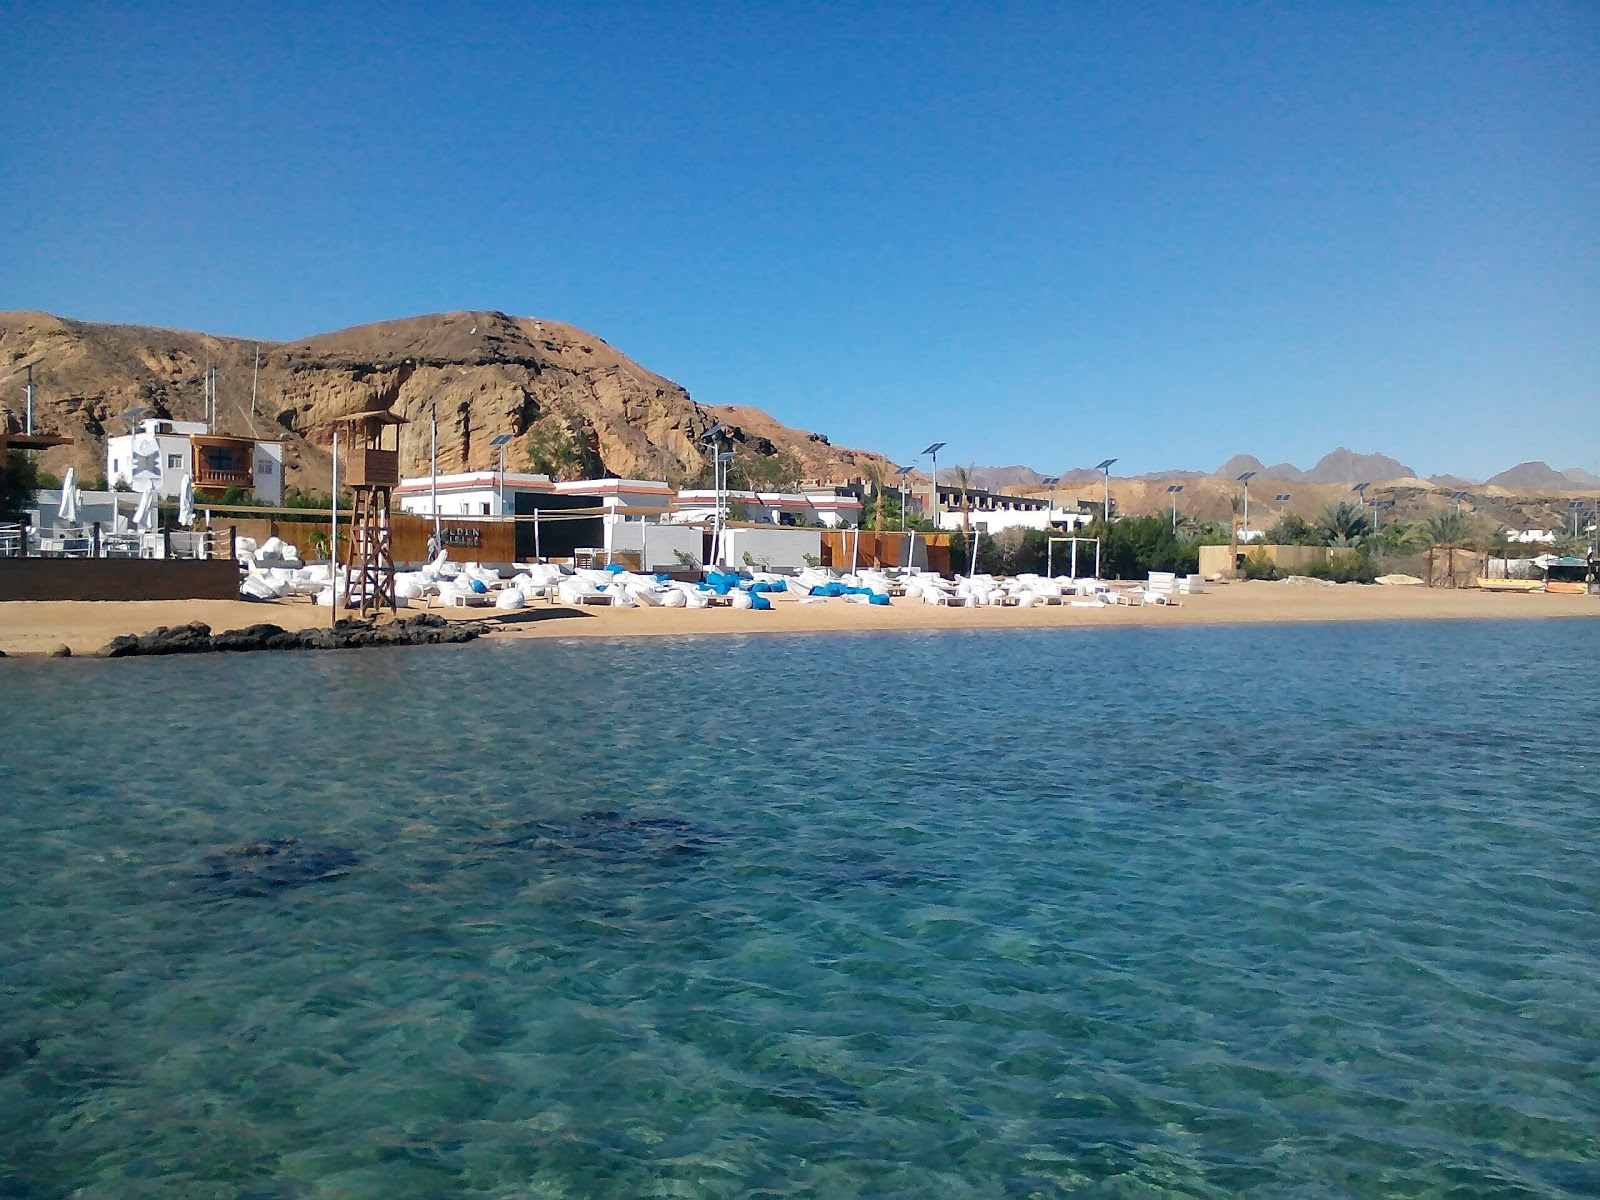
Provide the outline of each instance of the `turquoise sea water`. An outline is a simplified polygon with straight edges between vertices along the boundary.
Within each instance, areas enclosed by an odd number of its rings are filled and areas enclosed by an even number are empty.
[[[1600,1194],[1600,623],[1589,621],[510,644],[381,652],[0,664],[0,1197],[1096,1197],[1567,1196]]]

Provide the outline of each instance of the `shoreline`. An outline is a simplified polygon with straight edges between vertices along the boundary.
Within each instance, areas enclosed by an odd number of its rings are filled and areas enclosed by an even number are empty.
[[[900,600],[885,608],[829,600],[812,605],[779,598],[771,610],[576,607],[539,602],[525,609],[502,612],[487,608],[430,610],[450,621],[487,624],[489,640],[589,637],[610,638],[865,632],[926,632],[979,630],[1328,623],[1409,620],[1448,621],[1600,617],[1600,596],[1523,594],[1373,585],[1312,586],[1239,581],[1183,598],[1179,606],[1076,608],[1065,605],[1028,608],[947,608]],[[8,657],[47,657],[64,645],[74,657],[96,655],[117,637],[200,621],[217,633],[268,622],[292,631],[328,627],[331,613],[305,601],[24,601],[0,602],[0,651]],[[401,610],[402,617],[429,610]]]

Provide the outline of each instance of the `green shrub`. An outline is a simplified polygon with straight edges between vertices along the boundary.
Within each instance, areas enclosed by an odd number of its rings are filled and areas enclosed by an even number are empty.
[[[41,485],[36,462],[32,455],[19,450],[7,450],[5,462],[0,465],[0,516],[15,517],[34,505],[37,493]]]
[[[1372,583],[1376,575],[1369,558],[1360,552],[1337,552],[1330,554],[1327,562],[1310,564],[1302,572],[1307,576],[1339,583]]]
[[[1285,578],[1286,574],[1263,550],[1258,549],[1245,559],[1242,568],[1243,577],[1248,580],[1279,580]]]

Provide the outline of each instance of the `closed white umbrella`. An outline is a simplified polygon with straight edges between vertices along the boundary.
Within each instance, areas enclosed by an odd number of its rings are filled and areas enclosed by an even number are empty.
[[[62,482],[61,493],[58,509],[58,518],[64,525],[75,526],[80,524],[81,491],[76,484],[75,468],[69,467]]]
[[[157,495],[153,486],[142,493],[132,520],[132,524],[135,529],[142,531],[152,531],[156,528],[157,508]]]
[[[191,476],[186,473],[181,482],[179,504],[178,523],[186,528],[192,527],[196,518],[194,506],[194,489]]]

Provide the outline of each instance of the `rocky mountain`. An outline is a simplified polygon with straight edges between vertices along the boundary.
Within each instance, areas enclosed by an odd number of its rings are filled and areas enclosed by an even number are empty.
[[[545,469],[567,478],[593,473],[680,479],[698,476],[707,460],[697,438],[719,418],[679,386],[632,361],[598,337],[562,323],[483,310],[415,317],[346,329],[287,344],[174,330],[83,322],[36,312],[0,312],[0,374],[36,359],[35,429],[72,436],[75,445],[44,452],[42,466],[55,474],[74,464],[86,480],[104,473],[104,436],[129,427],[128,409],[138,406],[150,417],[204,420],[203,380],[208,365],[218,368],[219,433],[284,438],[287,483],[325,492],[329,478],[328,452],[335,418],[370,408],[392,409],[410,420],[400,431],[403,474],[427,473],[431,417],[437,416],[441,472],[490,468],[500,460],[492,438],[510,432],[506,463],[509,469]],[[809,478],[858,478],[865,453],[832,446],[826,438],[788,429],[757,409],[740,410],[738,452],[754,456],[793,451]],[[0,419],[18,429],[22,414],[18,390],[9,387]]]
[[[1358,454],[1341,447],[1322,457],[1314,467],[1304,473],[1302,481],[1316,483],[1358,483],[1366,481],[1377,482],[1414,477],[1415,471],[1396,460],[1381,454]]]
[[[1283,463],[1267,466],[1253,456],[1240,454],[1233,457],[1219,467],[1215,473],[1218,477],[1235,480],[1242,474],[1252,471],[1263,478],[1293,482],[1301,482],[1305,477],[1304,473],[1290,463]]]
[[[1026,486],[1031,487],[1039,485],[1047,476],[1027,466],[1015,465],[996,467],[969,467],[969,481],[971,487],[992,492],[999,492],[1008,487]]]
[[[1557,471],[1542,461],[1532,461],[1519,464],[1490,478],[1487,484],[1515,491],[1548,491],[1578,489],[1591,489],[1600,486],[1600,479],[1579,468],[1570,468],[1564,471]]]

